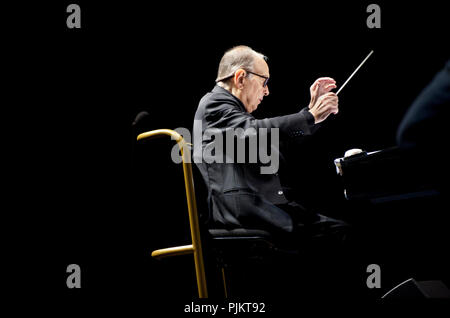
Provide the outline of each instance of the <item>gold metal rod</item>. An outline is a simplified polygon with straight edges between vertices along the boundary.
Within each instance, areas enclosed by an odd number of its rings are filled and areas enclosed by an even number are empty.
[[[173,137],[171,138],[177,141],[177,142],[181,140],[182,138],[182,136],[175,131],[174,130],[166,129],[157,129],[159,130],[154,130],[142,133],[137,136],[137,140],[139,141],[144,139],[148,139],[154,137],[160,136],[163,135],[167,135]]]
[[[183,138],[178,141],[182,155],[183,167],[187,200],[189,217],[191,230],[192,243],[194,250],[194,260],[196,272],[199,296],[201,298],[207,298],[208,296],[203,256],[200,234],[200,229],[199,225],[197,207],[195,193],[190,156],[190,152]]]
[[[198,288],[199,298],[207,298],[208,296],[205,271],[201,241],[195,192],[193,180],[190,151],[187,144],[182,136],[175,131],[168,129],[160,129],[138,134],[137,141],[155,137],[162,135],[169,135],[176,141],[181,150],[184,176],[187,201],[192,243],[192,247],[194,255],[194,261]]]
[[[184,255],[188,254],[192,254],[194,251],[194,249],[192,245],[186,245],[184,246],[180,246],[168,248],[160,249],[153,251],[151,255],[156,259],[160,259],[166,257]]]
[[[224,290],[224,294],[225,298],[228,298],[228,287],[226,281],[225,268],[223,267],[221,268],[223,284]]]

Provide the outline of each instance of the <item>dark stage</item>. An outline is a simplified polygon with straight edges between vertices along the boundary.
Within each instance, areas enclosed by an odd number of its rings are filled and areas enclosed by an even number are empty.
[[[192,257],[188,255],[158,261],[149,256],[154,249],[191,243],[181,165],[172,162],[170,155],[174,142],[167,138],[141,143],[135,141],[138,129],[131,126],[137,114],[145,110],[149,115],[138,130],[183,127],[191,130],[194,116],[200,98],[214,87],[218,64],[224,52],[235,45],[245,44],[267,56],[270,69],[269,94],[254,114],[257,119],[295,113],[309,104],[309,88],[316,78],[329,75],[341,85],[372,49],[373,54],[339,94],[339,113],[328,118],[316,134],[295,151],[290,177],[298,186],[304,203],[324,214],[349,221],[357,231],[357,240],[347,254],[318,257],[327,264],[314,262],[322,270],[340,275],[333,261],[345,256],[348,279],[331,280],[311,293],[287,272],[276,276],[286,268],[297,271],[288,261],[272,270],[249,270],[253,274],[238,281],[261,287],[248,291],[243,286],[233,300],[239,302],[266,303],[267,312],[300,312],[298,304],[339,301],[350,306],[384,304],[380,297],[409,277],[420,281],[439,280],[450,286],[448,198],[444,195],[375,203],[363,200],[345,200],[342,179],[336,173],[333,161],[352,148],[374,151],[395,146],[397,128],[409,106],[449,58],[448,33],[448,14],[439,2],[397,2],[379,1],[381,28],[369,28],[367,24],[369,1],[353,2],[238,2],[208,3],[76,1],[81,10],[81,28],[68,29],[66,22],[68,1],[14,5],[3,13],[7,16],[5,59],[7,80],[3,119],[8,126],[4,154],[6,158],[5,227],[12,232],[6,244],[11,252],[6,275],[12,280],[15,295],[21,298],[25,294],[42,307],[56,303],[78,308],[90,304],[102,311],[106,308],[156,308],[162,304],[169,310],[181,315],[192,302],[199,304]],[[68,289],[66,282],[69,264],[77,264],[81,270],[81,289]],[[378,264],[381,271],[381,285],[376,288],[367,288],[369,264]],[[442,136],[448,135],[447,128],[442,126]],[[447,144],[441,144],[443,157]],[[309,277],[308,287],[315,277]]]

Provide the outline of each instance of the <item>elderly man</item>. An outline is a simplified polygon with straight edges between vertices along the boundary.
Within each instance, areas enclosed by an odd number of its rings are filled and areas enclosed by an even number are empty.
[[[280,152],[278,142],[289,141],[301,140],[304,136],[311,135],[317,128],[319,123],[325,120],[329,115],[338,113],[338,97],[331,90],[336,88],[335,81],[330,78],[319,78],[310,86],[311,100],[309,105],[296,113],[278,117],[262,119],[255,119],[251,114],[269,93],[268,82],[270,75],[266,57],[246,46],[238,46],[226,51],[220,62],[215,87],[201,99],[194,119],[194,131],[202,131],[201,153],[194,151],[194,158],[206,184],[208,191],[209,227],[231,229],[235,228],[264,229],[276,235],[297,235],[310,238],[327,237],[342,237],[342,230],[346,227],[345,223],[309,211],[287,195],[286,190],[281,183],[277,167],[270,173],[262,173],[261,166],[265,166],[260,160],[255,162],[238,162],[227,160],[214,160],[213,156],[217,159],[217,153],[209,150],[221,133],[224,139],[232,132],[235,139],[243,139],[249,141],[253,135],[261,139],[271,135],[271,154]],[[255,148],[250,147],[246,157],[252,157]]]

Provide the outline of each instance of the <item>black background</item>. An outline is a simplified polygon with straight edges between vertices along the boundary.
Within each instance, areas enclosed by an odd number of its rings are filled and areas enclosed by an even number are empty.
[[[424,218],[426,237],[442,225],[447,209],[423,203],[412,206],[394,205],[363,209],[357,214],[345,213],[356,208],[344,200],[340,180],[335,174],[333,160],[352,147],[371,151],[394,146],[396,129],[407,108],[448,58],[448,18],[441,4],[430,2],[375,2],[381,6],[381,29],[369,29],[366,24],[368,1],[304,3],[284,2],[206,3],[77,1],[81,8],[81,29],[67,29],[66,22],[68,2],[23,4],[4,9],[7,20],[4,64],[7,74],[3,122],[7,130],[5,159],[8,188],[4,193],[7,203],[8,228],[14,229],[8,245],[16,255],[7,262],[16,270],[12,276],[15,287],[37,297],[45,292],[69,302],[95,299],[104,295],[110,297],[141,296],[151,303],[153,298],[178,299],[178,306],[196,297],[191,259],[187,258],[180,267],[176,261],[161,263],[150,258],[151,249],[190,242],[181,168],[170,161],[171,143],[167,140],[136,146],[131,124],[139,111],[150,113],[149,129],[186,127],[190,129],[199,99],[213,87],[219,61],[224,51],[236,45],[245,44],[268,56],[271,78],[269,85],[270,93],[254,114],[257,119],[295,112],[309,103],[309,87],[317,77],[331,76],[341,85],[370,51],[375,52],[340,94],[340,113],[328,119],[318,133],[299,153],[299,164],[293,172],[304,189],[308,204],[333,215],[346,218],[378,234],[369,245],[362,245],[360,250],[375,252],[361,264],[361,281],[365,284],[365,266],[377,262],[384,270],[382,290],[363,291],[360,298],[373,301],[398,283],[412,276],[427,279],[447,279],[442,262],[445,245],[437,234],[434,248],[422,247],[424,234],[403,226],[405,217]],[[82,268],[82,290],[67,290],[65,268],[74,262]],[[432,275],[437,266],[438,278]]]

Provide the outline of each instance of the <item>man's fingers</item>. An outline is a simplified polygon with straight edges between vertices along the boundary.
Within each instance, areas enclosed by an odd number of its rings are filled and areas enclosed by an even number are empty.
[[[320,84],[320,83],[319,81],[315,81],[311,87],[311,90],[315,91],[316,90],[319,88]]]
[[[336,84],[336,81],[333,79],[329,77],[323,77],[316,79],[316,81],[311,85],[310,89],[313,90],[317,88],[319,86],[323,86],[329,84]]]
[[[324,94],[319,97],[320,98],[323,100],[324,99],[332,99],[330,98],[338,100],[338,98],[336,94],[337,93],[332,92],[328,92]]]
[[[331,112],[336,114],[339,110],[338,107],[338,106],[336,103],[335,105],[331,105],[330,110]]]
[[[329,77],[322,77],[320,78],[319,78],[315,81],[321,83],[323,83],[321,84],[328,82],[336,83],[336,82],[333,78]]]
[[[331,114],[332,114],[336,115],[339,111],[338,107],[336,106],[337,107],[329,106],[331,107],[327,107],[323,112],[323,115],[325,118],[329,116]]]
[[[329,102],[331,103],[327,103],[324,108],[327,110],[333,111],[338,110],[338,103],[336,102]]]
[[[321,88],[322,89],[318,92],[322,91],[322,94],[325,93],[329,92],[337,87],[335,84],[329,84],[325,86]]]
[[[331,84],[331,86],[336,84],[336,82],[334,80],[330,79],[324,79],[320,80],[319,78],[314,84],[314,89],[327,89]]]

